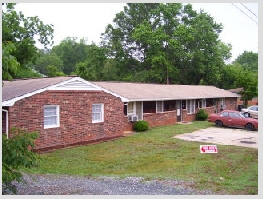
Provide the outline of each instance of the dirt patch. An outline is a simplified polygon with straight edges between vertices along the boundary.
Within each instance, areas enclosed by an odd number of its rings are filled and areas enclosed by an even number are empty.
[[[254,148],[258,148],[258,131],[248,131],[243,129],[227,128],[213,127],[209,127],[211,128],[197,130],[191,133],[187,133],[174,136],[173,138],[184,139],[182,140],[210,143],[224,145],[233,145],[247,147]]]

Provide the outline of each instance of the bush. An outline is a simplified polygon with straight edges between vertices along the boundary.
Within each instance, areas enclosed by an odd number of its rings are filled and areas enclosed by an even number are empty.
[[[138,132],[140,132],[148,130],[149,126],[148,122],[143,120],[142,121],[138,121],[133,124],[133,130],[134,130]]]
[[[13,186],[12,181],[24,182],[22,177],[21,168],[30,168],[37,165],[41,159],[39,156],[32,151],[35,147],[34,142],[37,138],[39,136],[38,132],[28,132],[25,130],[17,128],[12,128],[11,133],[13,137],[7,138],[5,134],[2,134],[2,194],[9,191],[16,193],[16,188]]]
[[[203,121],[207,120],[208,116],[208,115],[207,111],[206,113],[204,109],[200,109],[197,113],[196,116],[196,120]]]

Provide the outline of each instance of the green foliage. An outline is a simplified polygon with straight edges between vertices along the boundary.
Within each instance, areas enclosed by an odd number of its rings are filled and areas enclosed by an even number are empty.
[[[56,66],[52,65],[48,65],[46,68],[48,72],[48,74],[46,74],[50,77],[62,76],[66,75],[62,72],[60,71],[59,70]]]
[[[133,130],[137,131],[138,132],[147,131],[149,129],[149,125],[147,121],[141,120],[142,121],[138,121],[133,124]]]
[[[32,67],[40,73],[45,75],[50,76],[48,70],[47,66],[55,66],[58,73],[59,72],[63,71],[63,63],[62,61],[56,53],[53,53],[49,51],[41,50],[40,51],[40,55],[36,62]]]
[[[45,49],[49,45],[53,43],[53,31],[52,25],[45,25],[37,16],[33,17],[25,17],[23,13],[15,11],[15,4],[6,3],[1,5],[6,9],[3,9],[2,14],[2,42],[5,43],[9,42],[13,44],[12,50],[6,50],[7,46],[2,46],[5,51],[4,57],[8,57],[6,55],[7,51],[9,51],[10,57],[9,55],[10,62],[14,63],[13,69],[8,65],[6,59],[5,62],[5,67],[2,68],[3,78],[7,79],[16,78],[16,73],[12,72],[16,70],[18,71],[21,69],[16,62],[18,62],[21,66],[26,67],[30,62],[34,63],[38,56],[38,50],[34,43],[36,43],[35,39],[37,39],[39,43],[44,45]],[[9,66],[8,69],[6,66]]]
[[[224,61],[230,58],[231,45],[225,44],[219,40],[219,34],[223,28],[222,24],[217,24],[211,16],[202,11],[199,13],[194,11],[191,4],[184,5],[180,3],[157,3],[153,4],[143,3],[128,3],[120,13],[118,13],[114,19],[114,24],[109,24],[106,29],[104,34],[102,34],[102,44],[107,48],[108,56],[115,58],[118,64],[116,64],[120,77],[128,78],[132,81],[159,83],[192,84],[202,84],[217,85],[220,81],[220,73],[224,65]],[[131,61],[137,59],[137,63]],[[144,74],[142,75],[132,75],[134,74]]]
[[[201,121],[206,121],[208,117],[208,113],[203,109],[200,109],[196,114],[196,120]]]
[[[16,75],[18,68],[20,65],[19,63],[13,55],[11,55],[12,52],[16,50],[16,49],[15,45],[11,42],[3,42],[2,47],[2,79],[5,80],[12,80],[12,77]]]
[[[24,78],[38,78],[42,77],[42,75],[33,69],[29,67],[27,67],[21,66],[17,72],[15,76],[15,78],[19,79]]]
[[[10,182],[14,181],[23,182],[22,174],[19,169],[26,168],[30,168],[37,165],[41,159],[31,150],[34,149],[34,141],[38,136],[38,132],[32,132],[30,133],[23,129],[13,128],[10,133],[11,137],[7,138],[5,134],[2,134],[2,181],[5,189],[10,190],[14,192],[16,191]]]
[[[258,70],[258,53],[254,53],[250,51],[251,52],[247,51],[245,51],[240,55],[238,56],[234,62],[235,63],[239,63],[243,69],[244,68],[246,70],[257,72]]]

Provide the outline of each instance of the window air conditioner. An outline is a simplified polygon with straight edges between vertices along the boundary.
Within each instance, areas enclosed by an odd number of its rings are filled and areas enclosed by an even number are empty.
[[[136,115],[129,115],[128,118],[129,121],[134,121],[132,122],[138,121],[138,116]]]
[[[226,109],[226,105],[221,105],[221,109]]]

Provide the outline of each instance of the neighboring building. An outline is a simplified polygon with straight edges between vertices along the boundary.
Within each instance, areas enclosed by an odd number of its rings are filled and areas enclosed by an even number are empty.
[[[217,88],[213,86],[177,85],[146,84],[142,83],[108,82],[90,82],[78,77],[56,77],[52,78],[46,78],[5,81],[2,90],[2,126],[3,132],[9,134],[12,127],[26,128],[29,132],[38,131],[41,135],[36,141],[36,151],[43,151],[75,145],[83,144],[118,138],[124,135],[122,132],[132,130],[132,124],[138,120],[145,120],[149,123],[150,127],[175,124],[180,121],[191,121],[195,120],[195,113],[200,109],[205,109],[208,113],[217,112],[223,109],[236,109],[236,105],[238,95],[222,89]]]
[[[133,115],[140,120],[146,120],[150,126],[158,126],[174,124],[181,121],[191,121],[195,120],[195,116],[199,109],[204,109],[209,113],[218,112],[223,109],[228,109],[235,110],[237,105],[236,103],[238,95],[222,89],[217,88],[213,86],[197,85],[175,85],[155,84],[139,83],[117,82],[91,82],[113,93],[116,93],[126,99],[126,101],[124,108],[124,113],[126,116]],[[126,129],[132,129],[131,123],[127,124]]]
[[[253,99],[248,101],[248,105],[247,105],[248,107],[254,105],[258,105],[258,99],[259,98],[255,97]],[[227,90],[233,93],[237,93],[236,94],[240,95],[240,92],[241,92],[243,88],[236,88],[235,89],[231,89]],[[237,105],[243,107],[245,107],[241,105],[244,105],[244,101],[242,99],[241,101],[241,96],[239,96],[237,99]],[[238,108],[237,108],[238,110],[240,109]]]

